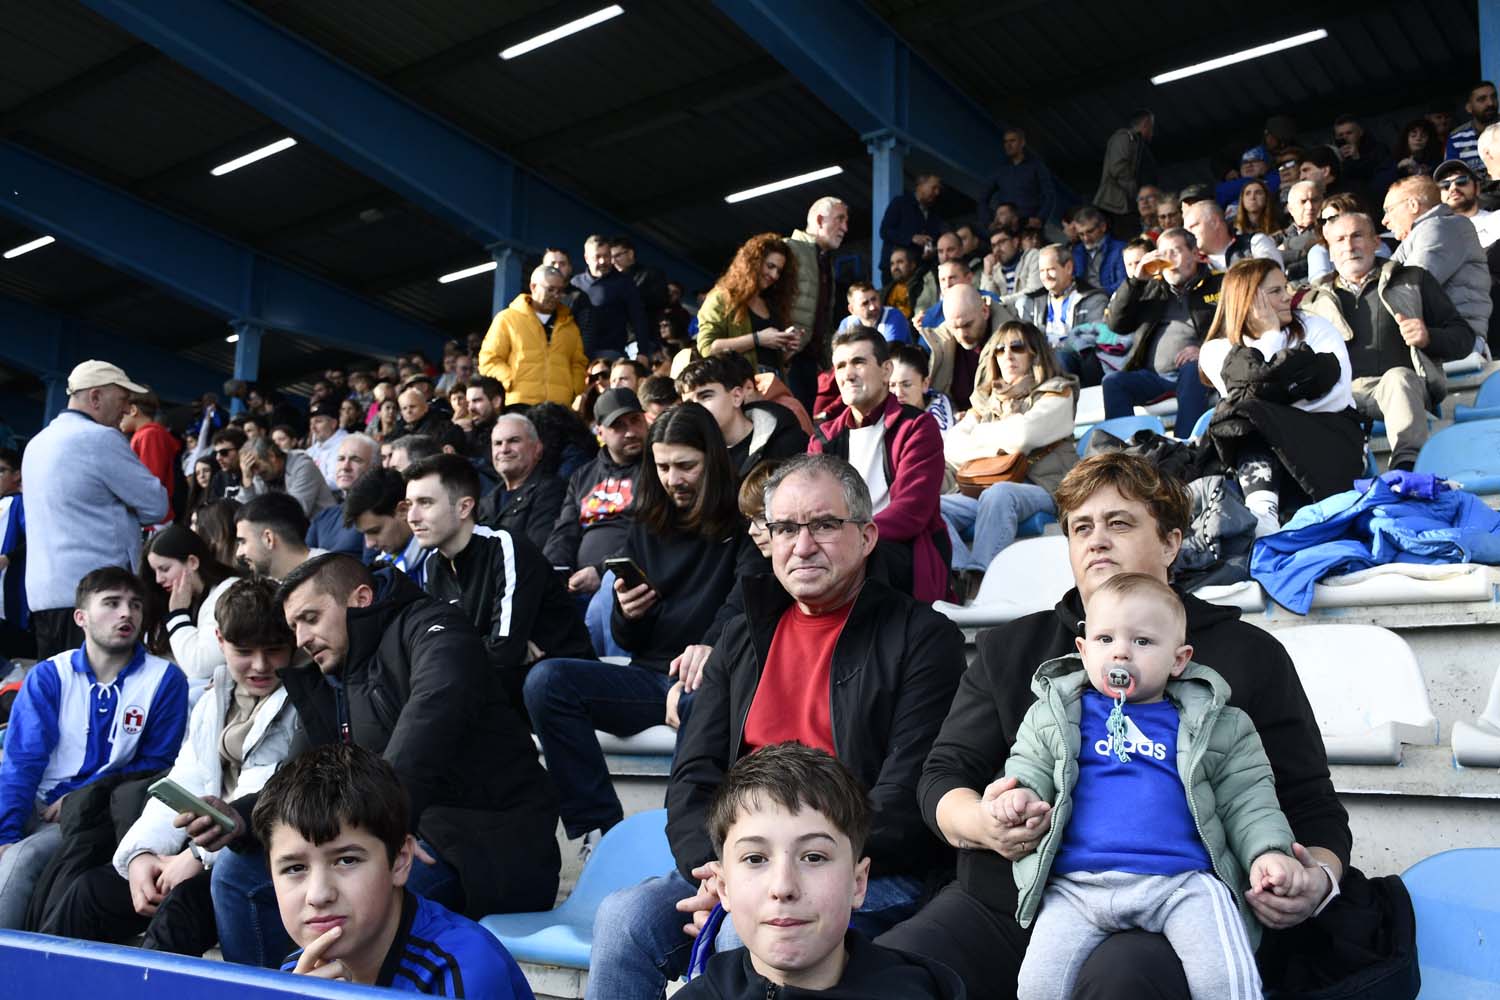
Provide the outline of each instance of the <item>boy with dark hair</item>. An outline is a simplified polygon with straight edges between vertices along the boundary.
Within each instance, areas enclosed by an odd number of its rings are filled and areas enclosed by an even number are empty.
[[[392,468],[373,469],[357,480],[347,493],[342,508],[344,525],[358,530],[363,537],[366,548],[376,550],[374,565],[389,564],[406,574],[420,587],[425,579],[425,563],[431,552],[415,538],[405,518],[405,479],[401,472]]]
[[[680,402],[680,395],[672,378],[665,375],[652,375],[642,382],[637,392],[649,426],[663,411]]]
[[[1255,726],[1243,711],[1227,705],[1229,686],[1218,673],[1192,661],[1183,602],[1167,583],[1143,573],[1120,573],[1104,581],[1085,601],[1085,634],[1075,640],[1077,654],[1050,660],[1039,667],[1031,686],[1038,697],[1018,729],[1004,773],[1020,782],[1014,789],[987,793],[984,805],[1000,822],[1015,823],[1051,812],[1054,819],[1036,850],[1016,861],[1013,872],[1020,895],[1016,921],[1033,930],[1016,991],[1020,999],[1072,996],[1079,970],[1109,934],[1134,927],[1165,935],[1180,959],[1193,997],[1260,996],[1261,986],[1253,951],[1261,933],[1245,895],[1297,895],[1311,876],[1294,854],[1293,834],[1279,806],[1274,777]],[[1149,816],[1149,834],[1142,836],[1139,818]]]
[[[241,579],[226,590],[217,605],[217,638],[225,660],[214,672],[210,688],[192,709],[187,736],[168,777],[191,794],[232,798],[258,790],[286,757],[296,719],[276,672],[290,664],[295,640],[274,603],[275,584],[265,579]],[[218,942],[209,878],[216,856],[189,843],[186,832],[174,824],[176,810],[151,798],[115,848],[112,861],[81,872],[49,908],[39,930],[53,936],[123,942],[145,933],[144,947],[198,957]]]
[[[806,452],[808,437],[787,408],[768,402],[750,403],[748,394],[753,390],[755,373],[747,359],[737,352],[726,352],[695,361],[687,366],[675,381],[683,402],[697,402],[711,413],[719,427],[729,452],[730,464],[739,480],[763,460],[791,457]]]
[[[187,716],[187,681],[176,665],[149,654],[140,642],[145,590],[135,575],[120,567],[103,567],[85,575],[76,588],[74,621],[84,634],[83,646],[38,663],[28,674],[12,710],[0,772],[0,928],[20,928],[43,869],[62,846],[61,814],[64,797],[103,778],[156,772],[170,766],[181,744]]]
[[[714,863],[722,904],[745,948],[725,951],[710,958],[705,973],[678,995],[685,998],[752,998],[818,992],[837,997],[963,998],[966,989],[951,970],[925,959],[877,946],[849,927],[850,916],[866,895],[870,861],[863,851],[870,826],[870,809],[865,791],[848,769],[828,753],[793,741],[767,746],[740,759],[729,771],[709,806],[707,825],[718,860]]]
[[[284,972],[386,987],[397,991],[447,997],[483,997],[492,1000],[530,1000],[534,995],[514,960],[495,937],[477,924],[405,888],[418,847],[408,830],[409,801],[391,765],[376,754],[353,744],[333,743],[309,749],[268,781],[254,808],[252,822],[257,838],[266,846],[282,923],[299,948],[282,966]]]

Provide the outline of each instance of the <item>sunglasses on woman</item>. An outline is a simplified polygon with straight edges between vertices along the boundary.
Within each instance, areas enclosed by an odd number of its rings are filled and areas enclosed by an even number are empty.
[[[1006,344],[997,345],[996,353],[1019,354],[1030,353],[1028,345],[1023,341],[1013,341]]]

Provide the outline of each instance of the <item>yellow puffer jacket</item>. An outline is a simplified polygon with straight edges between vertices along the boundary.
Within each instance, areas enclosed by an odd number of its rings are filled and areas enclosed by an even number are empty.
[[[532,405],[548,401],[568,406],[584,388],[587,365],[580,328],[568,308],[560,303],[556,306],[550,342],[542,325],[534,313],[529,295],[522,293],[495,316],[485,337],[479,356],[480,373],[495,378],[505,387],[505,403]]]

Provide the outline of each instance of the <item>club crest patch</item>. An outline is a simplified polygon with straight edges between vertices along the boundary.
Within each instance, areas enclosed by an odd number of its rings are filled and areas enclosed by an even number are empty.
[[[146,716],[145,711],[140,706],[132,705],[124,709],[121,719],[121,728],[124,733],[132,736],[139,735],[143,728]]]

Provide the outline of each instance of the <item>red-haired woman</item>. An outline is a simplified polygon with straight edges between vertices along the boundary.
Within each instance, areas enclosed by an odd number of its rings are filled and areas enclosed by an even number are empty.
[[[802,346],[801,331],[787,325],[787,309],[796,287],[796,265],[783,238],[775,233],[764,233],[751,237],[736,253],[733,261],[704,300],[698,314],[698,351],[704,356],[732,350],[745,355],[758,368],[780,369],[784,358]]]

